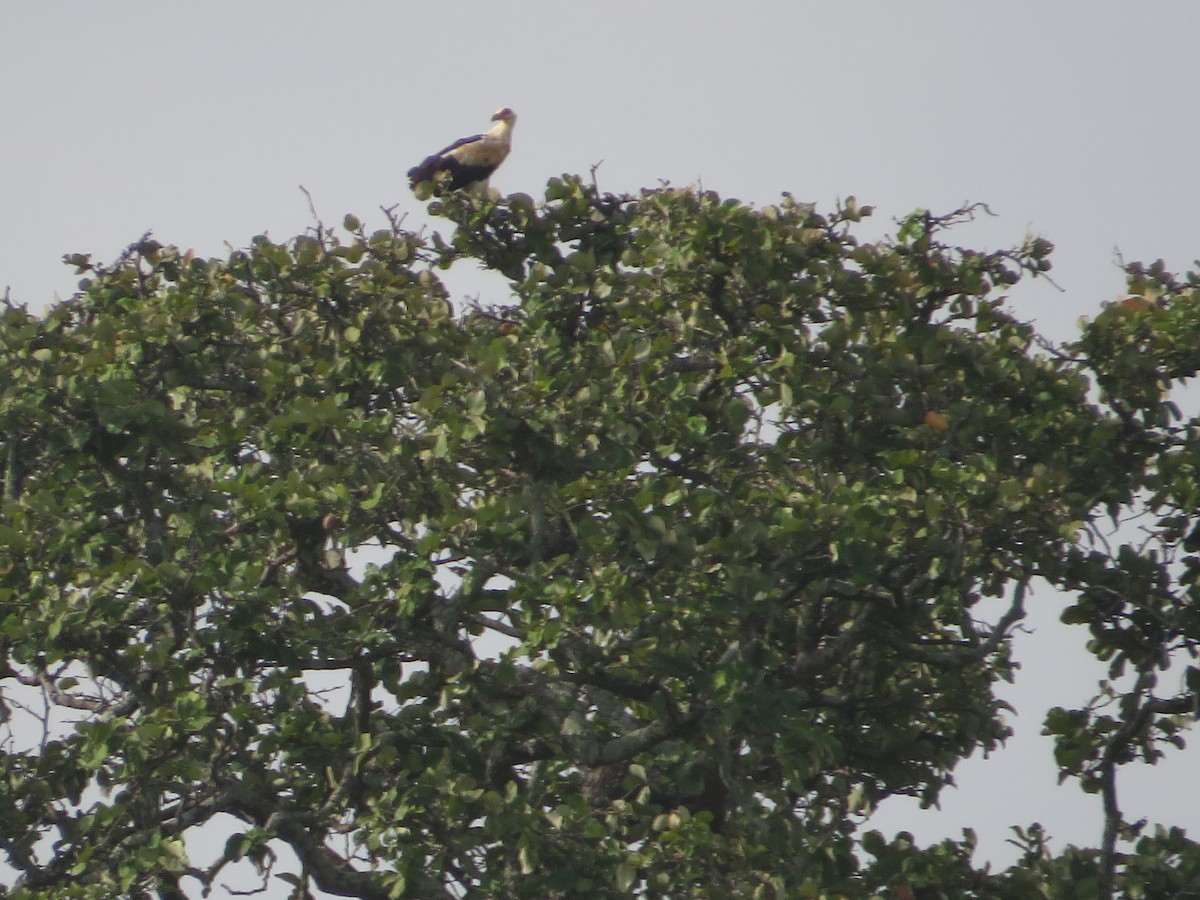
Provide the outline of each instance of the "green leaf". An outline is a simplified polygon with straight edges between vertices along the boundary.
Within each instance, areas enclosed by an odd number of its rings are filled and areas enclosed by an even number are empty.
[[[624,893],[628,892],[632,887],[637,875],[637,869],[632,865],[626,862],[622,862],[617,865],[614,879],[616,888],[619,892]]]

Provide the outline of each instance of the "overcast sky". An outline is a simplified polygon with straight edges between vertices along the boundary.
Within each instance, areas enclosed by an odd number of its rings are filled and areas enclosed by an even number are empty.
[[[959,241],[988,249],[1019,243],[1029,231],[1053,240],[1056,284],[1018,288],[1012,302],[1056,340],[1072,338],[1078,323],[1124,287],[1116,254],[1187,269],[1200,254],[1200,5],[1193,0],[1139,4],[1104,2],[743,3],[559,2],[423,4],[279,2],[127,3],[6,4],[0,50],[0,289],[36,308],[72,293],[77,279],[59,260],[68,251],[108,260],[143,233],[213,256],[264,232],[281,241],[312,224],[302,184],[328,223],[351,211],[371,224],[383,224],[380,207],[398,206],[414,229],[432,221],[405,187],[406,168],[460,135],[482,130],[499,105],[519,113],[512,156],[492,181],[500,191],[540,194],[548,177],[598,168],[601,189],[618,192],[690,182],[755,204],[774,202],[784,190],[826,209],[849,194],[878,210],[863,234],[877,236],[914,207],[948,211],[969,200],[986,202],[997,215],[961,229]],[[989,858],[1009,862],[1006,826],[1040,820],[1060,840],[1093,845],[1100,841],[1100,805],[1070,784],[1057,790],[1049,744],[1037,736],[1046,706],[1085,700],[1094,676],[1078,636],[1054,624],[1062,599],[1041,595],[1019,653],[1027,666],[1006,697],[1019,709],[1017,739],[990,761],[965,765],[940,814],[895,807],[877,817],[881,830],[908,829],[928,841],[973,825]],[[1126,778],[1127,812],[1200,831],[1200,781],[1190,776],[1200,759],[1191,748],[1166,765]]]

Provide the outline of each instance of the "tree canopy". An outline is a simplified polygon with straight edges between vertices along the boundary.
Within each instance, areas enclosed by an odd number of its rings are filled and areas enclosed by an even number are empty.
[[[360,220],[204,260],[146,236],[110,265],[76,254],[80,293],[39,315],[9,304],[0,323],[0,688],[5,720],[0,830],[12,897],[198,896],[247,859],[269,880],[344,897],[1167,897],[1200,883],[1200,850],[1177,826],[1127,822],[1118,795],[1120,767],[1179,746],[1199,707],[1200,434],[1169,393],[1200,367],[1200,277],[1131,264],[1128,296],[1103,305],[1073,343],[1055,347],[1009,310],[1007,291],[1049,270],[1050,242],[1035,237],[1002,252],[956,247],[949,232],[977,210],[911,214],[883,241],[855,237],[867,209],[850,200],[826,213],[788,197],[762,209],[689,188],[614,195],[564,176],[536,202],[526,195],[435,200],[448,232],[366,231]],[[997,748],[1009,733],[995,684],[1016,677],[1011,638],[1036,583],[1062,591],[1065,621],[1090,631],[1089,651],[1110,667],[1092,705],[1048,712],[1060,772],[1097,796],[1097,846],[1051,852],[1039,827],[1017,822],[1025,856],[1004,872],[972,863],[973,833],[930,847],[870,830],[870,811],[893,794],[935,802],[966,755]],[[507,285],[503,302],[453,304],[440,272],[473,261]],[[206,824],[229,840],[207,849],[193,837]],[[1144,526],[1132,536],[1111,526],[1137,512]]]

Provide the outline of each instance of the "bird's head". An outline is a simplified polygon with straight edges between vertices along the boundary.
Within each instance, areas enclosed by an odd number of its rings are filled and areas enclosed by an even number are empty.
[[[507,107],[503,107],[496,112],[492,117],[492,121],[499,122],[504,122],[510,126],[515,123],[517,117],[514,111]]]

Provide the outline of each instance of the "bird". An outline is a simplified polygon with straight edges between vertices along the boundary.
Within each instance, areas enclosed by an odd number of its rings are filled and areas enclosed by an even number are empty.
[[[407,174],[413,189],[423,182],[436,180],[450,190],[469,188],[486,192],[489,178],[509,154],[512,140],[512,133],[517,117],[511,108],[503,107],[492,116],[493,126],[486,132],[459,139],[409,170]],[[448,172],[448,177],[434,179],[441,172]]]

